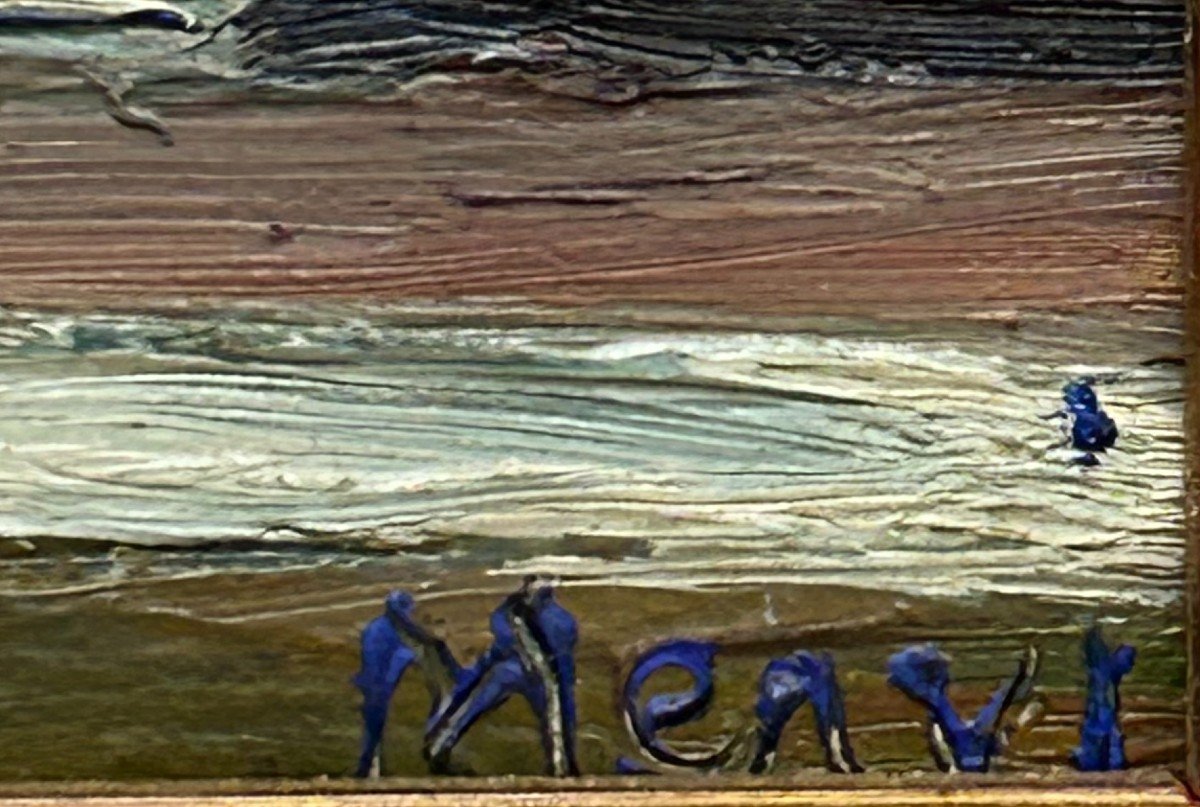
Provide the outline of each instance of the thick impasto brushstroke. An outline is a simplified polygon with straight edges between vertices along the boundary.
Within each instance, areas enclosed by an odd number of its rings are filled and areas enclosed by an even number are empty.
[[[973,718],[963,719],[949,697],[948,690],[950,684],[949,659],[931,644],[906,648],[892,657],[888,664],[890,684],[928,710],[930,748],[940,769],[951,772],[987,772],[993,763],[993,759],[1003,748],[1005,730],[1004,721],[1007,710],[1030,695],[1037,676],[1037,653],[1031,648],[1018,666],[1018,671],[1011,679],[1000,686]]]
[[[384,615],[368,624],[361,636],[362,667],[354,681],[363,694],[362,710],[364,739],[356,770],[359,777],[380,776],[383,733],[393,694],[406,669],[415,662],[420,665],[430,687],[431,709],[425,729],[424,754],[433,773],[449,772],[451,754],[456,745],[476,722],[517,694],[526,699],[540,722],[547,773],[556,777],[579,774],[575,753],[574,651],[579,635],[574,617],[555,602],[551,586],[531,578],[492,613],[490,624],[494,641],[470,666],[459,665],[443,641],[432,636],[414,619],[414,599],[403,592],[393,592],[386,600]]]
[[[37,501],[0,512],[0,528],[9,538],[77,540],[190,549],[229,546],[271,555],[202,554],[204,565],[353,563],[357,552],[454,553],[452,563],[644,586],[784,581],[878,587],[914,594],[1026,593],[1041,596],[1161,603],[1176,601],[1181,587],[1181,368],[1154,361],[1175,339],[1152,319],[1108,327],[1094,340],[1103,363],[1085,364],[1072,329],[1090,330],[1085,319],[1030,321],[1022,332],[904,327],[887,336],[869,323],[842,322],[832,334],[664,331],[632,327],[501,327],[487,322],[411,325],[382,313],[332,311],[314,322],[288,322],[285,312],[189,319],[12,315],[0,335],[6,417],[0,425],[0,489],[10,502]],[[1057,447],[1042,414],[1056,405],[1064,381],[1090,373],[1124,434],[1101,468],[1071,467],[1074,449]],[[52,590],[68,583],[17,565],[6,576],[5,593]],[[110,581],[116,567],[101,564],[72,585]]]
[[[774,77],[802,77],[908,85],[987,80],[1091,81],[1118,84],[1153,84],[1179,80],[1184,7],[1178,0],[1090,3],[1084,12],[1047,1],[1012,4],[913,2],[900,7],[883,2],[769,0],[752,4],[698,4],[681,1],[659,3],[650,16],[637,3],[613,2],[601,5],[575,0],[551,4],[495,3],[481,5],[442,0],[423,0],[395,8],[357,1],[255,0],[233,17],[245,66],[266,78],[294,82],[388,73],[407,79],[426,72],[517,69],[542,75],[571,74],[594,77],[596,97],[613,102],[629,101],[650,89],[688,89]]]
[[[828,653],[815,654],[805,651],[798,651],[784,658],[772,660],[764,670],[760,680],[760,693],[754,709],[759,722],[754,754],[750,767],[751,772],[758,773],[769,769],[774,760],[784,728],[795,713],[808,702],[812,705],[818,735],[825,753],[827,769],[835,773],[858,773],[863,771],[850,744],[843,693],[838,681],[833,657]]]
[[[717,768],[726,763],[735,747],[733,740],[716,749],[690,753],[676,751],[658,737],[660,731],[681,726],[702,717],[712,705],[715,695],[713,666],[718,647],[714,643],[683,639],[669,641],[652,647],[637,658],[622,688],[621,707],[627,725],[640,749],[657,762],[682,768]],[[653,695],[643,701],[641,691],[649,679],[661,670],[670,667],[682,669],[692,677],[693,685],[688,691]]]
[[[1062,417],[1065,442],[1080,453],[1072,460],[1084,466],[1094,466],[1100,463],[1096,455],[1113,448],[1119,435],[1119,431],[1115,423],[1101,407],[1094,389],[1094,379],[1068,382],[1063,391],[1064,407],[1050,417]]]
[[[1124,768],[1127,762],[1124,737],[1120,723],[1120,682],[1133,668],[1136,652],[1132,646],[1122,645],[1111,651],[1103,638],[1099,627],[1094,626],[1086,633],[1083,644],[1083,657],[1087,670],[1087,688],[1086,707],[1079,746],[1072,751],[1072,763],[1082,771],[1106,771]]]
[[[374,774],[748,771],[910,774],[929,767],[966,771],[1150,768],[1180,759],[1185,674],[1178,623],[1183,547],[1181,284],[1184,3],[1180,0],[857,1],[835,0],[516,2],[325,0],[0,0],[0,625],[15,663],[0,677],[0,778]],[[1023,645],[1044,649],[1041,688],[1006,749],[1005,710],[1031,692],[1031,660],[970,720],[958,705],[983,702]],[[1118,624],[1129,645],[1110,652],[1096,630],[1086,634],[1086,691],[1073,650],[1081,625]],[[429,699],[401,678],[420,671]]]

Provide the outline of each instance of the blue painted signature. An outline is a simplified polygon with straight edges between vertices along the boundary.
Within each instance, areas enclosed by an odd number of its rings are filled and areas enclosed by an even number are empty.
[[[391,698],[406,671],[415,666],[422,673],[432,701],[424,732],[423,752],[432,773],[450,772],[452,750],[475,723],[516,694],[525,699],[538,717],[547,774],[562,777],[580,774],[576,753],[575,651],[580,633],[575,618],[557,602],[550,582],[528,577],[517,591],[505,598],[489,617],[493,643],[468,665],[459,664],[445,642],[418,624],[413,597],[398,591],[387,596],[384,613],[367,624],[361,635],[361,669],[353,681],[362,693],[363,742],[357,765],[358,776],[379,776],[381,748]],[[660,734],[704,717],[716,698],[715,665],[720,647],[714,642],[680,638],[653,645],[634,660],[620,692],[620,711],[645,763],[622,756],[616,763],[619,774],[652,774],[678,769],[765,771],[772,769],[783,731],[801,707],[811,706],[828,771],[840,773],[862,772],[851,743],[844,697],[832,655],[801,650],[767,663],[759,679],[753,728],[705,750],[677,751]],[[931,753],[939,768],[948,772],[987,772],[1008,742],[1007,711],[1031,697],[1040,664],[1037,651],[1029,647],[1014,673],[972,718],[963,718],[949,696],[950,661],[935,645],[922,643],[900,650],[887,661],[888,683],[926,709]],[[1124,644],[1111,652],[1095,627],[1084,636],[1084,658],[1089,678],[1080,745],[1071,753],[1072,764],[1085,771],[1115,770],[1126,765],[1119,715],[1119,683],[1133,667],[1134,649]],[[670,667],[686,672],[693,683],[686,691],[642,696],[642,690],[655,675]]]

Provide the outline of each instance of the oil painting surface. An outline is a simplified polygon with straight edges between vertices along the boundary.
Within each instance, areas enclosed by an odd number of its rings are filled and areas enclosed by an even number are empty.
[[[151,0],[0,0],[0,643],[0,780],[475,775],[889,774],[1167,770],[1183,757],[1183,386],[1181,282],[1184,4],[1172,1],[847,3],[843,0],[557,3]]]

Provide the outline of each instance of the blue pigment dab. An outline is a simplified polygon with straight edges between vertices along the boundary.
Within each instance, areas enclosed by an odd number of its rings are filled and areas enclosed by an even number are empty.
[[[686,754],[671,749],[658,736],[659,732],[699,719],[709,710],[715,695],[713,668],[718,648],[714,643],[676,638],[650,648],[637,658],[623,688],[622,707],[628,726],[643,754],[661,764],[683,768],[717,769],[731,762],[739,743],[735,738],[714,751]],[[843,693],[837,681],[832,655],[798,651],[786,657],[769,661],[760,677],[755,713],[757,720],[749,769],[750,773],[762,773],[771,768],[783,731],[797,710],[809,702],[813,707],[818,735],[824,749],[827,769],[841,773],[862,772],[848,738]],[[685,692],[654,695],[643,702],[639,693],[656,672],[671,667],[685,670],[693,679],[693,687]],[[643,774],[656,772],[624,756],[617,761],[617,773]]]
[[[1013,678],[1001,685],[973,719],[963,720],[947,695],[950,682],[949,661],[932,643],[908,648],[892,656],[888,663],[889,675],[888,682],[907,696],[927,709],[930,723],[930,747],[936,762],[942,771],[986,772],[1004,744],[1003,720],[1005,712],[1016,702],[1029,696],[1037,671],[1037,653],[1030,647]]]
[[[1060,417],[1064,419],[1069,442],[1074,449],[1081,453],[1072,460],[1078,464],[1091,467],[1100,464],[1097,454],[1105,453],[1115,445],[1119,432],[1113,419],[1103,410],[1093,387],[1095,379],[1082,379],[1067,384],[1063,389],[1063,408],[1049,417]]]
[[[364,727],[363,743],[355,774],[362,777],[379,774],[379,750],[392,697],[396,688],[408,668],[418,657],[401,639],[393,625],[393,619],[406,619],[412,608],[412,598],[405,594],[394,592],[385,601],[385,614],[372,620],[363,630],[361,636],[361,670],[352,681],[364,695],[361,710]]]
[[[846,723],[844,697],[837,680],[834,660],[829,653],[815,654],[801,650],[785,658],[772,660],[761,674],[756,711],[758,720],[757,745],[749,772],[758,773],[767,770],[773,760],[784,728],[796,711],[806,703],[812,703],[818,734],[824,750],[827,770],[838,773],[851,773],[864,771],[857,761],[850,743]]]
[[[379,775],[380,748],[390,700],[405,671],[415,662],[424,674],[433,705],[425,728],[424,754],[433,772],[446,772],[454,746],[479,719],[517,694],[526,698],[539,720],[548,774],[558,776],[578,775],[574,744],[576,719],[574,650],[579,636],[574,617],[554,600],[552,587],[529,577],[519,591],[506,598],[490,617],[493,644],[468,667],[461,667],[445,643],[422,628],[413,617],[414,603],[410,595],[396,591],[387,597],[384,615],[370,622],[362,633],[362,669],[353,681],[363,693],[364,740],[357,767],[358,776]]]
[[[1083,654],[1088,676],[1086,704],[1079,746],[1071,752],[1071,763],[1081,771],[1106,771],[1122,769],[1126,766],[1123,735],[1120,725],[1120,697],[1119,688],[1122,678],[1132,670],[1137,652],[1131,645],[1121,645],[1111,653],[1098,628],[1094,626],[1084,635]]]
[[[713,668],[718,645],[710,642],[678,639],[662,643],[651,648],[637,658],[622,690],[622,710],[628,726],[639,746],[649,757],[663,764],[687,768],[717,768],[729,760],[734,743],[728,743],[716,751],[687,754],[670,749],[658,736],[659,731],[680,726],[703,717],[711,706],[715,691]],[[685,692],[653,695],[642,704],[640,696],[641,689],[654,674],[667,667],[685,670],[693,679],[693,687]],[[624,772],[644,772],[635,768],[636,764],[625,759]]]

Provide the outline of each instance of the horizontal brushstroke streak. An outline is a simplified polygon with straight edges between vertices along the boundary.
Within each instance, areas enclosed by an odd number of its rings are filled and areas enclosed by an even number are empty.
[[[190,547],[224,541],[274,554],[245,556],[255,568],[341,561],[315,550],[434,553],[449,562],[636,585],[695,585],[733,580],[826,583],[940,594],[986,591],[1163,603],[1178,596],[1181,555],[1181,367],[1154,360],[1177,345],[1174,315],[1128,314],[1123,320],[1041,317],[1014,334],[995,325],[881,331],[869,323],[841,324],[838,332],[716,333],[591,326],[497,327],[484,308],[449,325],[413,325],[403,312],[366,311],[291,322],[287,312],[181,318],[7,314],[1,329],[0,534]],[[1122,430],[1117,450],[1094,470],[1071,466],[1068,451],[1051,450],[1058,426],[1038,417],[1058,407],[1061,383],[1084,372],[1099,375],[1101,399]],[[6,593],[54,588],[62,583],[21,561],[1,566]],[[104,582],[102,564],[70,585]]]
[[[960,88],[1074,84],[1099,88],[1130,87],[1178,88],[1183,80],[1184,0],[1092,0],[1084,5],[1045,0],[987,3],[970,0],[916,0],[900,4],[884,0],[769,0],[712,2],[619,0],[558,0],[552,3],[416,0],[402,4],[367,0],[189,0],[185,18],[158,13],[124,14],[132,5],[124,0],[19,2],[0,0],[0,63],[15,58],[0,69],[0,86],[34,98],[39,87],[58,90],[70,84],[70,66],[92,66],[172,102],[270,88],[274,97],[301,98],[315,89],[342,97],[364,97],[431,82],[467,83],[497,73],[552,94],[569,96],[614,108],[666,97],[687,97],[698,103],[768,90],[849,86]],[[90,22],[115,17],[114,24],[60,25],[64,15]]]
[[[631,0],[467,3],[460,0],[418,0],[401,4],[346,0],[255,0],[233,17],[242,65],[266,81],[294,82],[384,75],[406,80],[431,72],[492,71],[513,67],[535,75],[575,76],[596,86],[586,93],[600,100],[629,101],[648,91],[777,77],[804,77],[904,85],[926,85],[983,80],[1022,81],[1078,81],[1123,85],[1172,84],[1181,80],[1184,4],[1178,0],[1093,0],[1080,8],[1053,0],[994,3],[918,0],[901,4],[871,0],[757,0],[753,3]]]
[[[928,316],[931,311],[1005,311],[1180,300],[1182,106],[1175,92],[1061,86],[1016,90],[928,91],[848,88],[697,101],[661,99],[650,114],[608,110],[497,84],[482,94],[456,87],[423,91],[410,103],[279,106],[177,106],[165,112],[177,146],[147,148],[142,134],[111,127],[98,111],[30,106],[0,119],[0,228],[0,300],[26,305],[170,305],[183,298],[299,296],[385,298],[511,297],[574,305],[619,301],[773,314],[846,313]]]

